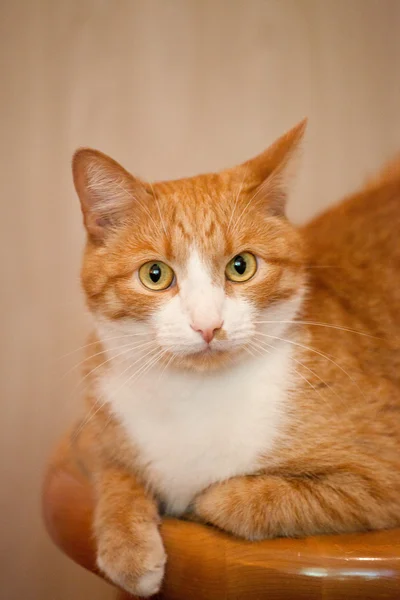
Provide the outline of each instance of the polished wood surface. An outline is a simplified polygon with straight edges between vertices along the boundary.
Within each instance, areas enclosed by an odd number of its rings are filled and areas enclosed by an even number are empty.
[[[312,537],[307,539],[278,539],[252,543],[236,539],[212,528],[193,523],[170,519],[163,522],[162,531],[169,559],[162,594],[162,599],[187,600],[253,600],[267,598],[271,600],[334,600],[339,599],[356,600],[400,599],[400,530],[384,531],[350,535]],[[93,502],[90,485],[72,462],[67,439],[61,443],[49,465],[43,488],[43,511],[46,527],[55,544],[71,558],[84,567],[95,572],[95,548],[91,533],[91,521]],[[120,594],[119,600],[130,597]]]

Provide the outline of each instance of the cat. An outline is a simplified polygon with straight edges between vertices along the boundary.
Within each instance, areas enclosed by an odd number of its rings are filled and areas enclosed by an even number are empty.
[[[112,581],[133,594],[149,597],[161,588],[166,559],[159,528],[161,513],[198,520],[248,540],[388,528],[400,525],[400,282],[400,162],[384,177],[302,227],[293,227],[284,214],[294,163],[306,129],[304,121],[277,140],[262,154],[236,167],[222,172],[151,185],[134,177],[112,159],[93,149],[79,149],[73,157],[73,175],[87,233],[81,280],[95,323],[84,374],[89,412],[74,432],[77,452],[91,478],[95,496],[94,531],[98,566]]]

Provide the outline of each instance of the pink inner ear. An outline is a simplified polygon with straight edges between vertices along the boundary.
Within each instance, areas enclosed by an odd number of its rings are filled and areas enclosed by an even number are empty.
[[[114,160],[98,151],[89,149],[80,149],[75,154],[73,160],[73,168],[74,184],[80,200],[86,228],[89,234],[98,240],[104,238],[107,229],[116,225],[133,205],[141,206],[140,198],[146,195],[142,182],[131,175],[120,165]],[[146,196],[142,202],[148,201]]]

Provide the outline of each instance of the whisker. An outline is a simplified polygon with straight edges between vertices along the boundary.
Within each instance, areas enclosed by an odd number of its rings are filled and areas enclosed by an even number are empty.
[[[260,354],[264,355],[266,353],[270,354],[271,352],[265,347],[261,346],[261,344],[264,344],[270,348],[273,348],[273,346],[269,345],[265,342],[262,341],[264,340],[260,340],[254,341],[256,340],[252,340],[248,343],[250,343],[252,347],[259,350],[259,352],[264,351]]]
[[[161,372],[160,373],[159,378],[159,382],[162,378],[162,377],[169,366],[175,357],[174,358],[174,354],[171,353],[171,355],[168,360],[165,364]]]
[[[132,363],[131,362],[125,370],[120,374],[120,378],[121,377],[135,365],[141,361],[144,358],[148,356],[154,352],[155,346],[154,342],[147,343],[153,345],[153,348],[152,348],[147,352]],[[116,358],[120,355],[117,355],[117,356],[113,358]]]
[[[94,354],[88,356],[73,366],[65,373],[61,376],[60,381],[61,381],[70,374],[85,363],[97,356],[107,353],[110,349],[105,349]],[[124,348],[128,348],[134,350],[142,346],[142,342],[136,344],[129,343],[118,346],[118,350]]]
[[[313,375],[325,386],[330,390],[332,394],[336,396],[340,401],[340,402],[344,402],[341,396],[334,390],[330,384],[329,384],[323,379],[312,369],[306,365],[301,361],[291,356],[290,359],[298,364],[303,368],[310,372]],[[268,347],[275,349],[275,346],[268,344],[267,343]]]
[[[132,375],[128,376],[121,386],[118,387],[105,402],[109,402],[111,398],[115,397],[119,391],[120,391],[130,382],[134,382],[138,375],[141,375],[157,361],[166,351],[159,350],[154,358],[152,355],[145,363],[137,368],[137,369]],[[121,375],[128,371],[131,367],[139,361],[136,361],[136,363],[132,363]],[[141,360],[153,352],[154,352],[154,348],[153,350],[140,358]],[[104,406],[104,403],[101,405]]]
[[[80,424],[74,431],[71,437],[72,442],[74,442],[83,430],[92,420],[106,404],[108,400],[104,399],[101,403],[100,400],[96,400],[93,406],[88,412],[85,417]]]
[[[82,378],[74,391],[75,393],[79,389],[87,378],[94,373],[103,366],[114,360],[119,357],[128,354],[131,350],[131,348],[128,348],[123,351],[109,358],[101,363],[91,370]],[[137,350],[140,348],[146,347],[155,342],[149,341],[151,342],[146,342],[139,346],[136,346],[132,349]],[[133,362],[130,366],[137,363]]]
[[[156,354],[156,356],[152,358],[150,362],[147,363],[147,365],[143,366],[138,370],[134,376],[130,377],[128,381],[133,382],[143,375],[153,366],[159,362],[159,360],[168,352],[165,350],[159,350],[158,354]]]
[[[249,342],[243,346],[243,349],[249,354],[253,357],[255,358],[256,357],[251,350],[253,349],[252,344],[253,343]]]
[[[129,337],[133,337],[145,335],[149,335],[148,331],[141,333],[137,333],[127,334],[106,338],[102,338],[77,348],[57,358],[56,361],[59,361],[72,355],[73,354],[83,350],[91,346],[98,344],[102,342],[107,342],[113,340],[125,338]]]
[[[257,335],[263,336],[281,341],[285,343],[289,343],[293,345],[301,348],[305,350],[313,352],[318,355],[324,358],[337,367],[341,371],[345,374],[358,390],[365,400],[365,396],[361,389],[357,383],[344,368],[332,359],[326,354],[319,351],[309,346],[304,345],[294,341],[263,333],[257,331]]]
[[[74,433],[74,438],[81,432],[83,428],[87,426],[89,423],[107,403],[110,400],[103,395],[95,401],[94,405],[87,416],[83,422],[80,426]],[[147,356],[152,352],[154,352],[154,349],[149,352],[130,365],[127,369],[124,370],[121,376],[134,366],[136,364]],[[127,377],[123,384],[113,391],[112,397],[116,395],[128,382],[132,377]],[[145,364],[148,364],[152,359],[151,357]]]
[[[341,401],[343,400],[342,399],[333,388],[314,371],[302,362],[300,360],[296,359],[292,356],[291,355],[290,359],[298,364],[303,368],[310,372],[313,375],[330,390],[332,394],[333,394]],[[263,340],[259,340],[259,342],[261,342],[265,345],[272,350],[276,349],[275,345],[269,344]]]
[[[124,383],[113,395],[117,393],[121,389],[127,385],[130,381],[132,383],[137,377],[135,376],[139,375],[139,378],[144,375],[147,371],[159,361],[166,352],[161,350],[161,355],[160,351],[156,356],[149,359],[147,363],[140,368],[134,375],[134,379],[132,379],[132,376],[127,378],[127,379]],[[103,429],[103,432],[109,424],[111,420],[111,415],[110,415]],[[101,405],[104,406],[104,403]]]
[[[296,368],[292,367],[295,373],[307,383],[321,398],[324,402],[327,402],[326,398],[324,398],[321,392],[299,371]],[[268,348],[275,348],[269,344],[267,344]],[[292,359],[296,362],[300,362],[294,359]],[[267,350],[266,351],[267,353],[271,353]],[[261,344],[264,342],[260,342]]]
[[[117,388],[111,395],[111,398],[115,397],[117,393],[127,385],[136,375],[140,374],[142,369],[153,363],[154,355],[153,355],[143,364],[137,368],[135,372],[126,378],[122,385]],[[136,363],[132,363],[121,375],[121,376],[128,371],[139,361],[136,361]],[[139,359],[141,360],[155,351],[155,347],[153,349],[142,357]],[[159,357],[163,350],[157,350],[156,357]]]
[[[293,357],[291,357],[291,361],[292,360],[308,371],[313,375],[325,386],[331,391],[331,393],[337,397],[342,404],[343,402],[343,398],[334,390],[330,384],[329,384],[323,379],[312,369],[305,365],[304,363]]]
[[[352,333],[371,338],[376,339],[384,340],[384,338],[379,337],[363,332],[349,328],[326,323],[311,321],[289,320],[266,320],[264,321],[255,321],[256,324],[294,324],[315,326],[322,327],[330,328],[347,332]]]

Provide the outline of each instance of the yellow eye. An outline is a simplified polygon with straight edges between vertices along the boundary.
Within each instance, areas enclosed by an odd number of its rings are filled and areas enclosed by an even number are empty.
[[[254,255],[248,252],[244,252],[237,255],[227,264],[225,272],[227,279],[236,283],[245,282],[253,277],[257,270],[257,261]]]
[[[167,265],[160,261],[150,261],[141,266],[139,270],[139,277],[144,286],[153,291],[159,291],[167,289],[173,283],[174,277],[174,271]]]

